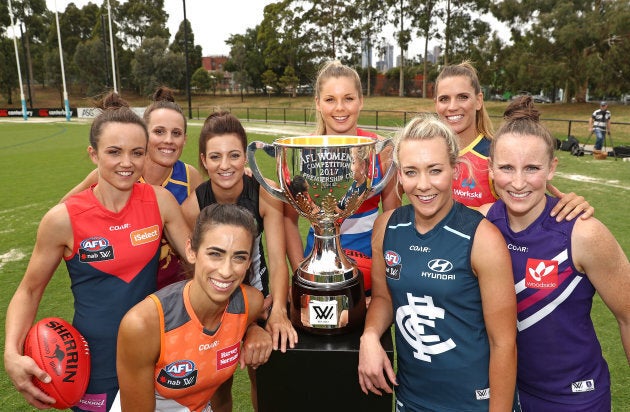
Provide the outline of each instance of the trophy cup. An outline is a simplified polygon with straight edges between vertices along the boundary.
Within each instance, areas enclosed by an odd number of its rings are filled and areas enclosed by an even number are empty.
[[[391,144],[389,140],[377,141],[369,137],[332,135],[277,138],[272,145],[257,141],[249,143],[247,151],[249,164],[255,178],[273,196],[292,205],[298,213],[309,220],[315,233],[313,250],[293,273],[290,304],[290,319],[295,327],[315,334],[334,335],[362,329],[365,319],[366,305],[362,274],[341,249],[339,232],[342,221],[356,211],[366,198],[381,191],[395,170],[392,164],[376,186],[371,186],[376,172],[376,155],[385,147]],[[255,156],[259,148],[271,156],[275,155],[279,189],[269,185],[260,172]]]

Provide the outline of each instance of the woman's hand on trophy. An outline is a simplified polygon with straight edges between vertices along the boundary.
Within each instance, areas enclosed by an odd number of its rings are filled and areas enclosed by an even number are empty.
[[[268,319],[267,320],[266,329],[271,335],[273,343],[273,349],[276,350],[280,349],[281,352],[286,352],[287,346],[293,349],[298,341],[298,337],[297,333],[288,317],[286,308],[282,307],[282,305],[273,305],[270,310]]]
[[[395,373],[388,357],[380,342],[380,337],[373,335],[364,333],[360,340],[359,363],[358,369],[359,381],[362,390],[366,395],[370,392],[380,396],[383,391],[387,393],[392,393],[392,384],[397,385]]]

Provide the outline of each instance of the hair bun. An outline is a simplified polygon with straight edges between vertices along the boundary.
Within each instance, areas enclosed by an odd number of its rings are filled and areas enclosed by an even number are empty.
[[[168,101],[173,103],[175,102],[174,91],[171,89],[165,86],[161,86],[154,92],[153,97],[152,96],[153,101]]]
[[[510,103],[504,112],[503,116],[506,121],[527,120],[539,122],[540,116],[540,112],[534,107],[534,103],[532,97],[528,95],[519,96]]]
[[[103,110],[115,110],[123,108],[130,108],[129,103],[121,97],[117,92],[111,92],[106,95],[97,103],[97,107]]]

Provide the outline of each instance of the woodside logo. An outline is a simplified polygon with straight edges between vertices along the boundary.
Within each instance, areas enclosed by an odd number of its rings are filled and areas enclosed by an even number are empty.
[[[137,246],[156,241],[160,239],[159,229],[158,225],[153,225],[153,226],[137,230],[130,233],[131,242],[133,246]]]

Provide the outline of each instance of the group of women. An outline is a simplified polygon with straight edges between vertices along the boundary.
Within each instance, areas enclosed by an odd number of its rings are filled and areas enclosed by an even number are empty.
[[[590,320],[590,303],[596,290],[618,319],[625,351],[630,360],[630,263],[609,231],[592,216],[593,210],[580,196],[562,194],[550,184],[557,161],[549,132],[540,124],[530,99],[517,100],[506,112],[506,123],[494,137],[476,72],[469,63],[445,67],[436,81],[436,115],[414,118],[398,133],[393,150],[378,155],[376,180],[392,161],[399,172],[381,193],[369,199],[342,225],[342,247],[372,258],[363,272],[371,273],[371,298],[360,346],[359,381],[364,392],[396,392],[396,411],[447,410],[601,411],[610,409],[610,385],[606,366]],[[267,360],[271,352],[296,346],[298,337],[286,314],[289,274],[285,258],[295,269],[305,254],[295,212],[270,195],[245,173],[247,136],[239,120],[227,112],[214,112],[205,121],[199,138],[199,162],[209,179],[204,183],[197,169],[178,160],[186,140],[186,118],[167,90],[161,89],[141,121],[116,94],[109,97],[92,125],[88,152],[97,169],[43,217],[28,268],[7,310],[5,364],[9,377],[30,404],[43,409],[54,401],[30,381],[51,379],[22,352],[22,345],[49,280],[62,259],[66,261],[75,301],[74,324],[92,347],[93,369],[86,397],[74,408],[94,411],[98,400],[103,410],[232,410],[231,376],[238,365],[249,366],[253,403],[256,408],[254,369]],[[375,135],[357,127],[363,103],[361,83],[355,70],[334,61],[324,64],[316,81],[317,134]],[[190,362],[195,384],[178,390],[167,376],[169,366],[184,359]],[[396,324],[397,374],[380,344],[380,336]],[[88,238],[110,251],[106,258],[87,259],[84,252]],[[231,361],[224,365],[215,361],[223,354]],[[273,247],[263,251],[261,236]],[[185,277],[179,263],[190,266]],[[402,207],[401,193],[409,202]]]

